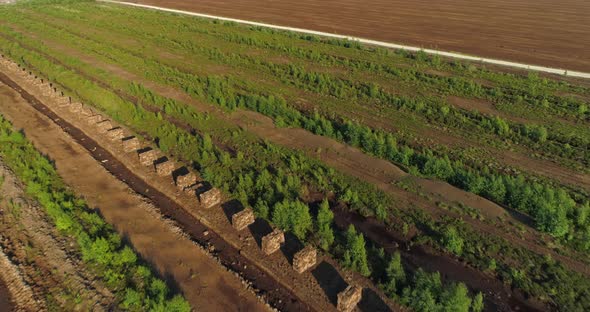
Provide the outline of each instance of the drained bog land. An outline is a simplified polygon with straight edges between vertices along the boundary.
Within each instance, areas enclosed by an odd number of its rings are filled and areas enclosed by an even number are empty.
[[[412,311],[586,311],[590,309],[590,83],[581,79],[515,71],[429,55],[362,45],[354,42],[95,1],[30,1],[0,6],[0,243],[9,275],[2,275],[0,298],[18,309],[58,310],[253,311]],[[236,17],[274,22],[275,13],[303,23],[302,12],[328,10],[324,20],[310,17],[324,31],[377,31],[378,18],[362,17],[348,28],[328,29],[338,15],[327,2],[313,6],[306,2],[291,6],[293,14],[281,13],[287,2],[269,3],[265,15],[247,16],[252,8],[243,2],[233,7]],[[503,50],[531,57],[529,43],[517,40],[520,45]],[[220,9],[232,2],[216,2],[202,12],[234,16]],[[585,70],[573,52],[560,60],[577,70]],[[157,2],[197,11],[203,3]],[[558,67],[557,56],[547,51],[538,62]],[[408,28],[414,44],[432,40]],[[580,14],[573,3],[564,13],[574,20]],[[355,4],[343,2],[341,13],[351,15]],[[502,57],[481,43],[481,55]],[[509,15],[527,14],[512,2]],[[523,30],[537,25],[523,18]],[[445,18],[455,22],[460,19],[447,12]],[[585,47],[572,43],[571,52]],[[383,36],[394,32],[390,23]],[[380,17],[384,10],[368,10]],[[383,22],[399,23],[392,16]]]
[[[582,0],[550,1],[515,0],[473,1],[458,0],[436,1],[422,0],[418,1],[384,0],[340,0],[318,1],[311,0],[295,1],[252,0],[194,1],[172,0],[134,0],[129,2],[139,3],[268,23],[285,26],[290,26],[428,48],[464,53],[479,56],[586,72],[590,72],[590,58],[585,44],[590,37],[589,2]]]

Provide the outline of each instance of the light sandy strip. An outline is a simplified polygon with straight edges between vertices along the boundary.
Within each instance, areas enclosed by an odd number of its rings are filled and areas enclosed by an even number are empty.
[[[238,23],[275,29],[315,35],[326,37],[350,40],[366,44],[395,49],[401,49],[411,51],[422,51],[426,53],[435,55],[498,65],[535,71],[590,79],[590,73],[567,70],[513,62],[479,57],[456,53],[403,45],[361,38],[335,34],[311,30],[256,22],[238,19],[186,11],[141,4],[120,1],[104,0],[97,0],[101,2],[113,3],[168,12],[188,15],[205,18],[216,19],[224,21],[229,21]]]

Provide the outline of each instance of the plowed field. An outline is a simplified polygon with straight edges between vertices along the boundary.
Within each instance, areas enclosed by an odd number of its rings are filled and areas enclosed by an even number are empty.
[[[197,1],[175,0],[131,0],[135,2],[230,17],[368,38],[385,41],[471,54],[486,57],[581,71],[590,71],[590,55],[584,42],[590,41],[590,2],[582,0],[565,0],[561,1],[499,0],[490,1],[478,0],[471,1],[461,0],[427,1],[377,0],[362,1],[356,0],[328,0],[324,1],[304,0],[207,0]]]

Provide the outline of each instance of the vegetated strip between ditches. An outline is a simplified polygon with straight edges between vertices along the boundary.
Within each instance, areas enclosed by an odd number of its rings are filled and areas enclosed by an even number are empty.
[[[240,272],[245,279],[251,282],[254,287],[264,293],[268,302],[273,306],[283,311],[313,311],[312,307],[308,305],[289,289],[284,287],[251,261],[242,256],[236,248],[229,244],[215,232],[206,227],[187,212],[178,204],[131,172],[109,152],[98,144],[79,129],[62,119],[32,95],[3,73],[0,73],[0,81],[16,91],[38,111],[49,118],[71,136],[74,140],[88,151],[94,159],[98,161],[107,171],[128,185],[132,190],[152,201],[160,210],[163,215],[176,221],[191,238],[203,246],[211,243],[215,248],[219,259],[224,266],[236,272]]]
[[[429,49],[386,42],[362,38],[323,32],[300,28],[276,25],[245,20],[186,11],[142,4],[121,1],[105,0],[96,0],[100,2],[112,3],[162,11],[199,17],[239,23],[249,25],[314,35],[325,37],[354,41],[365,44],[387,48],[405,50],[415,52],[421,51],[429,54],[458,59],[478,62],[514,68],[580,78],[590,79],[590,73],[533,65],[514,62],[467,55],[459,53]]]

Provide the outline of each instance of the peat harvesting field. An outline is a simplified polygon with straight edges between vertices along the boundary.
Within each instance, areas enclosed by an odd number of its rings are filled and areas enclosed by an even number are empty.
[[[345,293],[351,294],[349,305],[363,311],[433,311],[451,309],[459,311],[586,311],[590,309],[590,91],[588,82],[532,73],[513,73],[437,56],[367,46],[352,42],[92,1],[41,1],[0,6],[0,79],[3,90],[0,105],[0,158],[33,207],[45,207],[52,233],[75,260],[70,269],[93,278],[103,291],[102,307],[129,310],[154,309],[164,306],[177,312],[192,309],[238,310],[247,305],[251,310],[335,311]],[[97,289],[88,286],[81,304],[65,289],[50,290],[27,278],[36,299],[44,293],[58,294],[60,300],[39,300],[47,305],[84,305]],[[13,262],[26,260],[26,238],[15,234],[0,242]],[[4,199],[7,233],[24,222],[10,200]],[[33,158],[26,169],[19,167],[18,156]],[[56,212],[51,201],[67,203]],[[371,23],[354,29],[377,29]]]
[[[374,0],[366,1],[352,0],[304,1],[242,0],[213,0],[195,1],[173,0],[130,0],[132,2],[159,6],[221,16],[347,35],[446,51],[458,52],[472,55],[586,72],[590,72],[590,60],[585,43],[590,37],[590,2],[581,0],[550,1],[516,0],[473,1],[465,0],[430,1]]]

